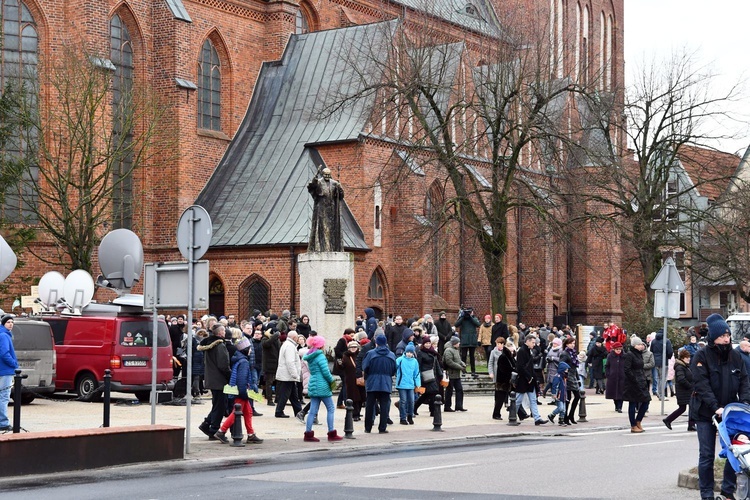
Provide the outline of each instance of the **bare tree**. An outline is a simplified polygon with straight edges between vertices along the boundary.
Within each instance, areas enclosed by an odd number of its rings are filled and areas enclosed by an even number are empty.
[[[571,131],[565,118],[573,96],[582,89],[556,66],[562,63],[550,44],[548,25],[549,13],[518,9],[495,18],[493,22],[470,26],[457,36],[455,26],[444,22],[445,13],[434,12],[427,1],[421,10],[409,13],[399,24],[384,24],[384,42],[346,48],[348,64],[355,80],[328,102],[324,114],[332,115],[363,100],[370,100],[372,133],[395,141],[403,162],[390,162],[388,175],[381,175],[381,182],[403,183],[417,170],[426,172],[445,187],[445,195],[438,207],[432,207],[425,237],[430,240],[441,227],[459,225],[468,243],[481,249],[493,310],[504,311],[506,303],[506,260],[509,248],[509,228],[515,211],[522,208],[535,213],[542,227],[554,222],[560,205],[550,192],[550,178],[559,176],[566,161],[565,152],[576,131]]]
[[[608,94],[587,94],[583,97],[581,119],[585,138],[577,155],[579,165],[596,167],[585,169],[586,176],[571,177],[571,197],[575,197],[584,209],[579,215],[582,220],[607,221],[615,225],[620,242],[635,252],[635,259],[642,272],[644,291],[651,298],[650,285],[662,264],[662,252],[667,248],[678,248],[688,252],[695,249],[708,205],[706,198],[699,196],[702,187],[709,184],[728,181],[731,174],[716,164],[712,156],[706,155],[693,164],[689,173],[680,167],[701,149],[713,150],[715,141],[731,134],[715,124],[730,118],[731,105],[740,97],[740,85],[723,89],[715,84],[715,76],[705,68],[696,68],[692,54],[681,54],[636,70],[637,77],[624,93],[624,106],[622,116]],[[617,137],[625,137],[630,150],[626,154],[617,148]]]
[[[93,251],[104,229],[111,225],[118,227],[130,225],[133,211],[138,205],[132,188],[134,173],[142,168],[156,166],[157,162],[169,160],[174,143],[174,135],[167,123],[169,108],[159,101],[146,85],[131,85],[116,81],[117,73],[113,63],[71,45],[64,48],[49,66],[40,71],[39,88],[29,89],[13,105],[22,124],[26,156],[23,184],[27,195],[22,207],[27,216],[25,223],[39,228],[55,243],[57,252],[51,257],[38,251],[32,246],[29,250],[44,262],[67,266],[71,269],[91,270]]]

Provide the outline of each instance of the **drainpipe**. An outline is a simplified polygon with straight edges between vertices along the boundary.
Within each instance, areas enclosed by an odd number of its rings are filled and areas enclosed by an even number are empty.
[[[294,247],[290,245],[289,249],[290,255],[290,311],[292,314],[292,318],[295,314],[296,310],[295,304],[296,286],[296,259]]]
[[[516,209],[517,213],[517,222],[516,226],[517,234],[517,270],[516,274],[517,288],[516,298],[517,302],[517,316],[516,323],[522,322],[522,252],[523,248],[522,237],[522,208],[518,205]]]

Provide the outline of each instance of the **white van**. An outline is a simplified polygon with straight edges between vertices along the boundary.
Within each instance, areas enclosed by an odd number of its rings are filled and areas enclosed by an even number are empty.
[[[22,381],[23,389],[21,400],[22,404],[32,403],[36,395],[43,395],[52,394],[55,390],[56,366],[56,356],[52,331],[47,322],[23,318],[15,318],[13,330],[13,343],[20,370],[29,377]],[[12,389],[11,398],[15,394]]]
[[[750,336],[750,313],[735,313],[729,316],[728,316],[726,320],[730,328],[732,335],[732,343],[736,346],[746,335]]]

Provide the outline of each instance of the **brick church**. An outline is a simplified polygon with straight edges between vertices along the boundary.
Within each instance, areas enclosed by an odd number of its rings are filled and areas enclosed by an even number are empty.
[[[172,108],[171,124],[180,135],[177,159],[144,167],[133,175],[131,216],[115,225],[133,229],[142,238],[147,262],[180,260],[174,232],[181,212],[193,203],[203,205],[213,217],[213,241],[205,259],[210,260],[210,311],[247,317],[254,309],[292,310],[301,315],[297,255],[306,252],[312,205],[306,186],[319,167],[328,167],[344,187],[346,205],[342,214],[344,246],[355,258],[355,310],[371,307],[383,318],[387,314],[419,315],[445,310],[454,315],[463,303],[483,315],[490,312],[488,279],[473,235],[455,226],[423,239],[425,221],[449,196],[437,171],[406,156],[394,127],[355,107],[333,121],[313,117],[321,95],[344,86],[341,46],[358,47],[388,27],[425,14],[422,5],[431,5],[428,14],[446,39],[464,41],[462,50],[470,51],[484,39],[502,39],[501,10],[507,2],[489,0],[280,0],[0,0],[4,28],[0,70],[19,64],[34,74],[67,43],[81,43],[94,53],[106,55],[117,77],[148,83]],[[621,317],[619,250],[595,233],[577,235],[575,258],[559,244],[539,238],[520,210],[509,222],[509,250],[506,255],[504,280],[507,298],[504,312],[508,321],[594,323]],[[623,0],[518,0],[519,8],[547,9],[550,41],[566,66],[588,65],[606,75],[604,90],[623,87]],[[410,172],[393,189],[382,177],[385,166],[406,166]],[[48,267],[30,258],[22,273],[39,277]],[[462,55],[456,75],[472,70]],[[475,178],[483,179],[479,160]]]

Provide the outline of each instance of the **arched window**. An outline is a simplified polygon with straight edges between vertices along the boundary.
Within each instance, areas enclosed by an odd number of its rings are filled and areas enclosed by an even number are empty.
[[[221,64],[218,53],[211,40],[207,39],[202,46],[198,67],[198,88],[197,92],[198,104],[198,128],[217,131],[221,131]]]
[[[606,58],[605,75],[605,86],[606,90],[611,90],[613,81],[613,31],[613,18],[611,14],[607,18],[606,43],[606,49],[605,54]]]
[[[38,86],[38,51],[39,39],[35,20],[24,2],[17,0],[0,0],[0,18],[3,24],[0,30],[0,93],[9,86],[24,87],[30,93],[29,100],[34,114],[37,106],[36,93]],[[23,174],[17,188],[9,189],[5,197],[4,216],[10,222],[21,222],[32,223],[37,221],[34,212],[37,200],[35,184],[38,179],[38,168],[33,160],[31,166]],[[20,130],[9,137],[1,154],[18,158],[34,156],[33,145],[37,143],[36,134],[32,126],[31,130]]]
[[[368,298],[373,299],[384,299],[384,290],[382,281],[378,268],[372,274],[369,282],[368,291]]]
[[[130,34],[120,16],[116,14],[110,21],[110,42],[111,46],[110,57],[115,69],[112,85],[113,91],[113,135],[117,144],[123,144],[116,149],[129,150],[128,146],[132,141],[132,124],[133,108],[132,95],[134,75],[134,62],[132,42]],[[125,228],[130,229],[132,225],[132,210],[133,188],[132,174],[133,164],[133,154],[131,152],[115,162],[112,173],[113,177],[113,208],[112,212],[113,222],[113,228]]]
[[[583,17],[581,29],[581,67],[580,69],[581,73],[580,80],[583,85],[587,85],[589,81],[590,45],[590,13],[588,5],[585,5],[583,13]]]
[[[258,310],[264,313],[270,309],[270,286],[266,280],[259,276],[254,274],[246,279],[240,287],[239,306],[239,312],[241,317],[248,318],[252,316],[254,310]]]
[[[376,182],[373,189],[374,205],[374,232],[373,245],[379,248],[382,244],[382,189],[380,183]]]
[[[309,26],[310,24],[306,15],[301,8],[297,11],[296,15],[295,34],[304,34],[309,32],[310,30]]]
[[[603,10],[600,14],[599,39],[599,88],[604,90],[605,80],[606,52],[605,42],[606,38],[606,19]]]
[[[217,317],[224,315],[225,309],[225,290],[221,279],[215,276],[211,278],[209,285],[209,312]]]
[[[430,255],[432,290],[433,295],[440,295],[441,287],[441,272],[440,274],[441,263],[440,244],[441,220],[445,201],[442,187],[436,180],[429,189],[425,198],[424,215],[427,220],[432,224],[433,231],[429,238],[431,253]]]

